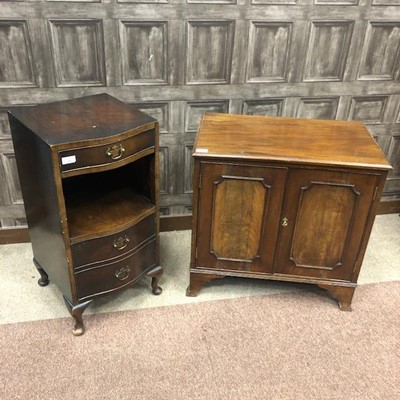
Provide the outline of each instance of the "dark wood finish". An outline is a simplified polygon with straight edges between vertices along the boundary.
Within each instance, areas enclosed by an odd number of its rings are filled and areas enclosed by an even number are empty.
[[[158,266],[149,271],[147,274],[152,279],[151,281],[152,291],[154,295],[159,295],[162,293],[162,289],[159,285],[159,280],[163,272],[162,267]]]
[[[0,232],[0,245],[5,244],[23,243],[27,243],[31,241],[30,240],[29,233],[27,228],[8,228],[6,229],[1,229]]]
[[[94,239],[81,241],[72,245],[72,252],[75,269],[84,267],[88,265],[97,263],[102,261],[116,258],[131,252],[146,241],[156,236],[156,226],[155,215],[152,214],[127,229],[109,235]]]
[[[183,215],[179,216],[161,216],[160,219],[160,231],[163,232],[167,232],[177,230],[191,230],[192,226],[192,215]]]
[[[73,193],[67,206],[67,214],[69,222],[71,243],[75,243],[79,241],[91,239],[95,237],[102,236],[107,232],[119,229],[130,225],[145,217],[155,213],[155,206],[141,195],[134,192],[130,187],[126,189],[114,190],[104,193],[99,193],[96,199],[92,199],[84,194],[80,202],[80,192]]]
[[[74,335],[78,335],[84,332],[82,313],[95,297],[123,288],[154,270],[152,284],[153,292],[162,292],[157,283],[162,271],[159,262],[159,237],[158,122],[145,114],[107,95],[99,95],[39,106],[34,109],[11,110],[9,115],[18,168],[34,257],[34,262],[41,276],[39,284],[43,286],[51,279],[61,290],[69,310],[75,321]]]
[[[196,297],[199,293],[203,286],[209,282],[216,279],[221,279],[225,277],[225,275],[221,275],[209,273],[205,273],[197,274],[193,270],[191,273],[190,279],[190,283],[187,289],[186,294],[187,296],[192,297]]]
[[[91,304],[93,300],[89,300],[81,303],[73,304],[70,301],[66,296],[63,296],[64,300],[65,303],[70,314],[74,320],[74,327],[72,331],[73,335],[78,336],[82,335],[85,331],[85,327],[83,321],[82,315],[86,308]]]
[[[71,176],[73,172],[81,174],[84,171],[92,167],[102,168],[107,167],[111,164],[115,168],[133,161],[137,158],[152,153],[154,146],[154,131],[149,130],[138,134],[125,140],[114,142],[104,145],[66,150],[59,152],[60,163],[63,176]],[[69,164],[68,157],[76,157],[76,162]]]
[[[49,276],[53,283],[55,283],[63,294],[72,300],[74,296],[73,288],[70,282],[71,275],[66,255],[66,243],[68,239],[64,233],[67,228],[66,220],[61,218],[63,203],[60,193],[61,180],[55,182],[55,167],[53,167],[52,150],[38,135],[14,117],[12,113],[9,113],[10,123],[22,193],[34,258]]]
[[[154,240],[136,250],[133,254],[129,253],[127,256],[120,258],[116,261],[107,261],[98,266],[88,267],[76,272],[76,278],[77,292],[79,301],[85,300],[89,298],[93,298],[113,291],[118,288],[128,286],[149,270],[155,267],[154,256],[156,252],[156,241]]]
[[[40,135],[41,139],[50,146],[55,146],[59,149],[74,148],[73,143],[86,142],[87,145],[101,145],[102,142],[93,142],[93,140],[108,139],[107,143],[118,142],[117,135],[129,132],[133,135],[137,132],[154,129],[155,119],[131,106],[109,95],[100,94],[64,101],[55,102],[27,108],[13,108],[11,112],[13,116],[32,131]]]
[[[355,291],[355,287],[334,286],[330,285],[323,285],[319,284],[318,286],[323,289],[327,291],[333,298],[337,300],[339,307],[342,311],[352,311],[351,304],[353,296]]]
[[[235,276],[298,282],[314,283],[329,291],[337,299],[341,309],[349,310],[368,240],[387,174],[391,168],[380,149],[361,123],[216,114],[205,114],[201,123],[194,149],[194,188],[192,250],[188,295],[195,297],[206,281],[225,276]]]
[[[385,201],[385,200],[380,202],[378,209],[377,214],[385,214],[400,213],[400,200]]]
[[[33,262],[35,266],[41,277],[40,278],[38,281],[38,285],[43,287],[48,285],[49,282],[48,275],[36,260],[37,259],[33,258]]]

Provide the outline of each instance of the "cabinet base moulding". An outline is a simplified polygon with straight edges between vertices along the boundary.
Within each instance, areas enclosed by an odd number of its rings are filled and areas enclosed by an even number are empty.
[[[222,279],[226,277],[251,278],[274,281],[289,282],[297,283],[314,284],[328,292],[338,303],[339,308],[343,311],[352,311],[351,306],[351,302],[357,285],[345,282],[339,282],[335,283],[331,281],[322,281],[314,279],[312,280],[306,278],[302,278],[276,275],[254,274],[241,273],[234,271],[230,271],[226,275],[220,272],[215,273],[215,272],[207,270],[201,272],[197,269],[190,270],[190,283],[187,289],[186,295],[190,297],[197,297],[203,287],[210,282],[217,279]]]

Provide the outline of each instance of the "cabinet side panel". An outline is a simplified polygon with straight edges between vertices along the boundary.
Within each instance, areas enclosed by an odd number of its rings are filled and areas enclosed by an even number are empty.
[[[58,202],[56,185],[54,177],[51,154],[51,149],[33,133],[9,113],[10,124],[21,187],[34,257],[65,296],[72,298],[71,288],[63,238],[60,213]]]

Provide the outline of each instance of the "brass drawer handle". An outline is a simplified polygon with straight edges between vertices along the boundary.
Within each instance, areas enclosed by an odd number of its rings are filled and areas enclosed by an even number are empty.
[[[115,239],[113,243],[113,247],[118,250],[123,250],[128,244],[130,240],[129,239],[126,235],[123,237],[119,237]]]
[[[115,272],[115,277],[120,280],[122,281],[128,278],[131,271],[129,267],[123,267]]]
[[[125,151],[125,149],[123,146],[123,144],[115,144],[112,146],[107,148],[106,153],[107,156],[114,160],[116,160],[120,159]]]
[[[281,222],[282,227],[287,227],[288,225],[288,220],[285,216],[282,220],[282,224]]]

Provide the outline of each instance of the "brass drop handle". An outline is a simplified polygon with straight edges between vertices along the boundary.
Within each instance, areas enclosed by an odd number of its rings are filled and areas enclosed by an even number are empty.
[[[119,143],[121,144],[115,144],[110,147],[107,148],[106,153],[107,156],[114,160],[116,160],[120,159],[125,151],[123,144]]]
[[[288,225],[288,220],[285,216],[282,220],[282,224],[281,222],[282,227],[287,227]]]
[[[131,272],[129,267],[123,267],[115,272],[115,277],[120,280],[122,281],[128,278],[130,273]]]
[[[126,235],[123,237],[119,237],[115,239],[113,243],[113,247],[118,250],[123,250],[128,244],[130,240],[129,239]]]

